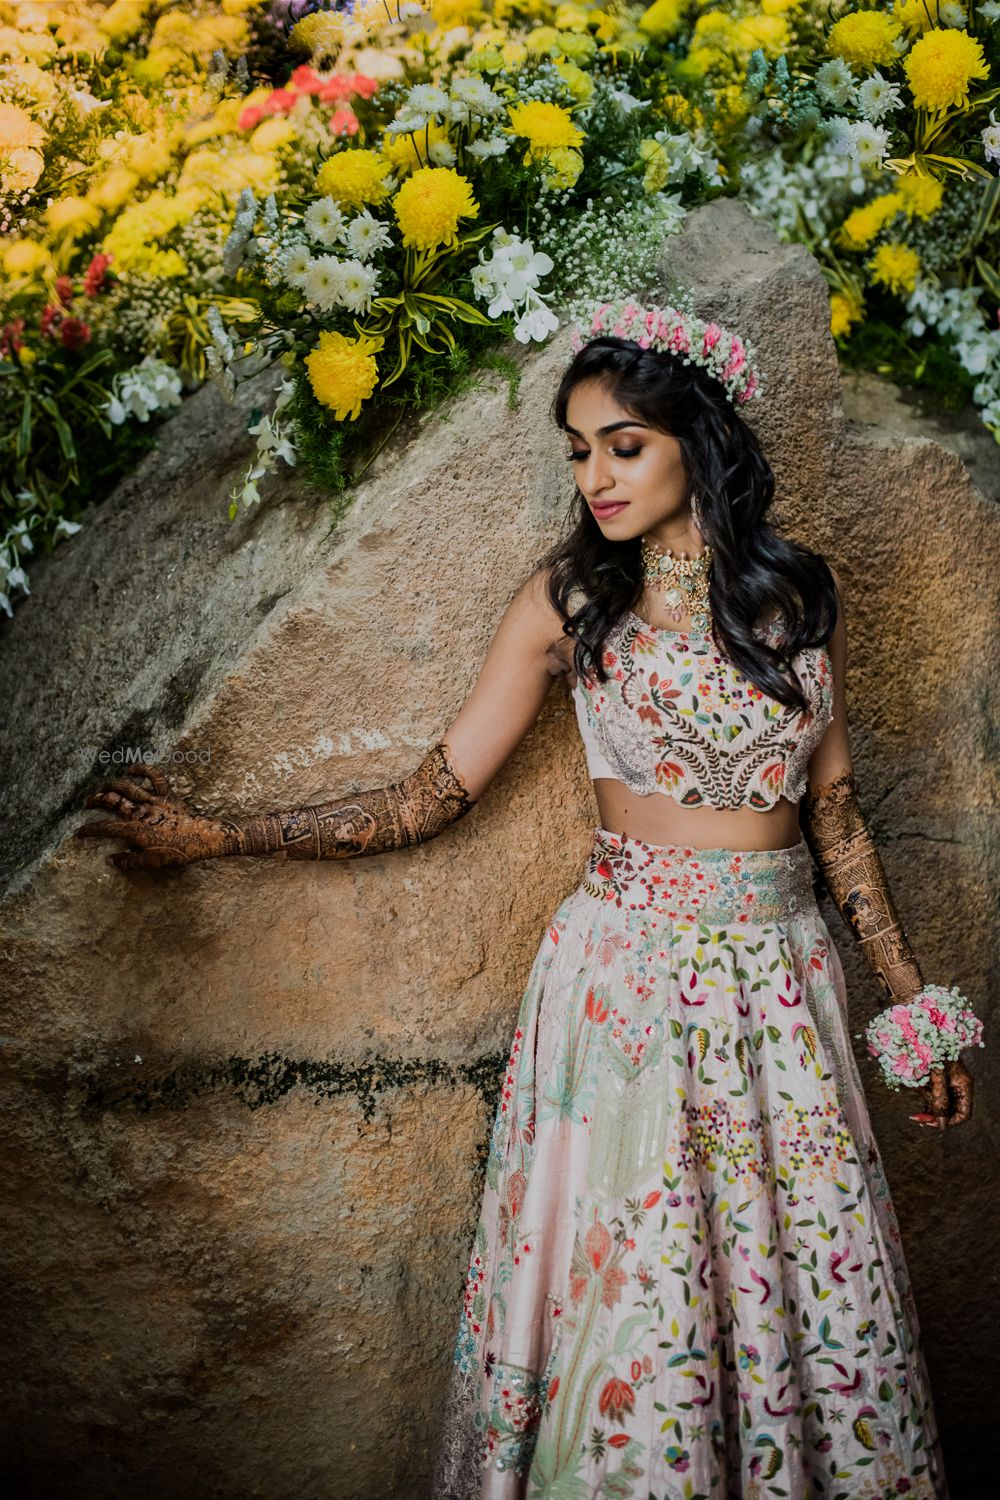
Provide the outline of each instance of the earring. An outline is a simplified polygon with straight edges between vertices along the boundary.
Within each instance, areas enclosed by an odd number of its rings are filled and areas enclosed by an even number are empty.
[[[693,495],[691,501],[691,508],[692,518],[696,527],[700,531],[702,530],[701,523],[701,518],[698,497]]]

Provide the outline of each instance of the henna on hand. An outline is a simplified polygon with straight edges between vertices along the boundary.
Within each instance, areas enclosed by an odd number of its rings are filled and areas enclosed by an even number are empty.
[[[427,841],[471,810],[475,803],[450,761],[449,749],[443,741],[435,745],[414,772],[399,782],[333,801],[244,819],[211,817],[197,813],[172,791],[164,773],[154,765],[137,766],[130,776],[109,783],[87,797],[84,806],[105,808],[118,814],[115,820],[92,821],[75,829],[75,837],[123,837],[135,849],[108,856],[118,869],[179,867],[197,860],[232,855],[278,855],[288,858],[345,858],[381,852]],[[133,778],[145,775],[152,784],[153,792]]]
[[[398,782],[330,802],[233,821],[224,841],[223,854],[262,854],[282,852],[289,858],[310,859],[359,857],[428,841],[470,811],[475,803],[452,763],[447,745],[439,741],[411,775]]]
[[[863,949],[891,1002],[906,1002],[923,988],[923,978],[899,919],[882,862],[860,810],[854,773],[848,771],[822,787],[810,788],[802,799],[800,819],[805,837],[832,897]],[[922,1125],[930,1123],[940,1129],[969,1120],[972,1108],[973,1078],[961,1059],[949,1059],[939,1068],[930,1070],[928,1081],[921,1089],[925,1102],[923,1112],[910,1117]]]
[[[158,869],[183,866],[197,860],[215,857],[223,853],[225,839],[231,836],[234,825],[223,819],[217,819],[197,813],[173,792],[163,771],[155,765],[143,763],[131,770],[129,774],[104,785],[85,799],[85,807],[98,807],[115,812],[115,820],[102,819],[81,825],[74,832],[75,838],[104,837],[125,839],[134,849],[109,855],[107,861],[122,870],[137,868]],[[153,790],[139,783],[138,777],[148,778]]]
[[[890,999],[902,1001],[915,995],[923,986],[923,979],[896,909],[881,858],[861,812],[853,771],[846,772],[827,785],[809,789],[802,800],[800,818],[805,838],[834,900]]]

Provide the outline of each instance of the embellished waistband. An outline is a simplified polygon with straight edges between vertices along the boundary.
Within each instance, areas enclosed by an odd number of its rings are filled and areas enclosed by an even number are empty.
[[[814,862],[804,836],[792,847],[766,850],[741,850],[653,844],[597,826],[581,885],[590,895],[626,910],[655,911],[669,919],[717,923],[779,921],[816,908],[813,884]]]

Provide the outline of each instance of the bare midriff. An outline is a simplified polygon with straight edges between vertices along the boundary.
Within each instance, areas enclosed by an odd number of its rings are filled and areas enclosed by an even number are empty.
[[[595,778],[592,782],[597,800],[601,826],[609,831],[653,844],[668,844],[694,848],[767,849],[789,848],[800,840],[799,807],[782,796],[772,808],[757,810],[746,808],[683,807],[675,798],[660,792],[640,797],[623,783],[611,778]]]

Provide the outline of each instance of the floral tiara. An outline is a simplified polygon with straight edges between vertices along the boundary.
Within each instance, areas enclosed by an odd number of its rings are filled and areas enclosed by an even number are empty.
[[[715,322],[706,322],[676,307],[642,307],[629,297],[612,302],[599,302],[594,305],[589,331],[583,331],[578,323],[571,331],[570,342],[575,355],[593,338],[609,334],[632,340],[642,348],[677,354],[683,362],[701,365],[723,384],[731,401],[738,405],[763,394],[764,376],[750,364],[755,352],[751,344]]]

